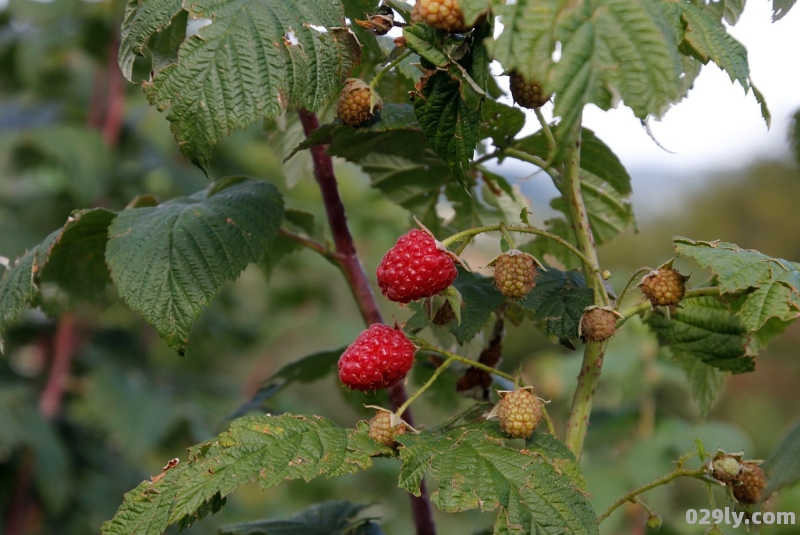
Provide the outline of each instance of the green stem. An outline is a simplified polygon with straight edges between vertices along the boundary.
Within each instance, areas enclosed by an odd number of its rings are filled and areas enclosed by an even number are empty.
[[[595,304],[600,306],[609,303],[608,295],[600,278],[600,269],[595,245],[581,188],[580,171],[580,157],[581,129],[579,117],[569,141],[569,145],[565,150],[566,157],[563,182],[560,188],[568,209],[567,212],[576,237],[576,243],[584,258],[582,266],[587,286],[592,282],[595,290]],[[580,459],[589,422],[596,387],[599,381],[605,347],[603,343],[586,343],[584,351],[584,355],[567,427],[566,446]]]
[[[397,416],[401,417],[405,410],[423,393],[434,383],[441,373],[443,373],[456,359],[449,357],[436,369],[430,379],[424,384],[399,407],[396,412]]]
[[[511,249],[515,249],[516,247],[513,239],[508,232],[506,227],[504,223],[500,223],[500,231]]]
[[[385,66],[373,77],[369,84],[369,89],[375,89],[375,88],[383,76],[394,67],[397,65],[412,53],[410,49],[407,49]]]
[[[652,271],[651,268],[641,268],[631,275],[624,288],[620,294],[617,300],[617,304],[614,310],[618,310],[622,302],[624,297],[629,289],[634,280],[642,273]]]
[[[620,312],[623,317],[617,321],[617,327],[621,326],[626,321],[632,317],[653,308],[649,300],[645,300]],[[712,296],[719,297],[722,293],[720,286],[712,286],[710,287],[706,287],[691,289],[687,290],[684,296],[684,299],[688,299],[701,297]],[[735,294],[742,292],[731,292]]]
[[[630,492],[612,504],[598,519],[598,523],[602,522],[619,507],[629,501],[632,501],[636,496],[659,486],[665,485],[681,477],[689,477],[704,480],[706,472],[704,468],[694,470],[678,469],[658,479],[635,490]]]
[[[548,147],[550,151],[553,151],[557,145],[549,125],[542,113],[540,108],[535,108],[534,111],[538,120],[547,139],[548,143]]]
[[[580,258],[582,262],[589,262],[589,258],[582,253],[573,245],[564,239],[556,235],[534,227],[528,226],[510,226],[497,224],[499,225],[486,226],[471,228],[448,237],[440,242],[447,248],[454,243],[468,238],[470,239],[482,233],[502,231],[503,227],[507,231],[538,235],[555,241],[571,251],[574,254]]]
[[[550,163],[539,157],[520,150],[509,147],[504,150],[505,155],[513,157],[526,162],[531,163],[539,167],[549,175],[557,183],[561,180],[556,171],[552,167]]]

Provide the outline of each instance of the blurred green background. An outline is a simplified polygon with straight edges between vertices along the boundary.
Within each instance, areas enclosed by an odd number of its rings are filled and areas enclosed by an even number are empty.
[[[0,362],[0,533],[19,535],[95,533],[114,513],[124,494],[193,444],[209,439],[224,427],[226,418],[255,393],[262,381],[285,364],[316,352],[345,346],[363,327],[346,285],[334,267],[311,252],[299,252],[277,265],[251,266],[235,284],[229,284],[197,322],[185,358],[177,355],[110,290],[101,303],[79,307],[55,320],[33,310],[7,334]],[[163,200],[204,189],[208,179],[179,155],[165,118],[147,103],[139,87],[124,82],[115,63],[121,3],[107,2],[12,0],[0,10],[0,255],[12,261],[64,223],[73,209],[100,206],[120,210],[136,195],[150,193]],[[745,451],[747,458],[765,458],[800,414],[800,326],[796,325],[759,357],[757,373],[730,378],[708,419],[700,420],[683,373],[634,320],[609,346],[583,464],[598,513],[624,492],[671,470],[672,462],[701,438],[709,450]],[[670,257],[673,234],[708,240],[719,238],[778,257],[800,261],[799,169],[788,161],[759,161],[737,173],[699,178],[691,197],[659,219],[642,217],[640,234],[628,233],[601,249],[601,260],[618,291],[632,271],[643,265],[656,266]],[[336,498],[376,504],[368,513],[380,516],[387,534],[411,533],[407,497],[396,488],[397,463],[379,459],[374,469],[354,477],[287,483],[262,493],[255,485],[235,492],[220,513],[186,530],[192,534],[213,534],[217,526],[259,518],[287,516],[317,501]],[[325,217],[305,153],[282,165],[282,156],[303,137],[297,119],[290,113],[283,122],[238,132],[218,145],[211,175],[246,174],[274,181],[286,196],[287,205]],[[527,324],[508,326],[502,369],[517,370],[547,399],[562,436],[581,352],[564,350]],[[356,166],[337,161],[337,172],[352,231],[370,275],[384,252],[409,225],[409,214],[369,187],[369,180]],[[368,399],[344,391],[333,375],[313,384],[291,386],[267,402],[269,410],[322,414],[347,427],[368,414],[362,403],[386,404],[380,396]],[[661,533],[700,534],[705,529],[684,522],[686,508],[709,508],[706,489],[695,481],[682,481],[644,496],[666,521]],[[456,376],[445,375],[445,382],[413,408],[420,425],[432,425],[472,402],[451,392]],[[447,514],[435,512],[440,533],[470,533],[493,522],[492,513]],[[603,533],[645,533],[643,509],[625,506],[603,525]],[[497,254],[497,242],[485,241],[467,251],[471,265],[481,265]],[[800,513],[800,487],[781,494],[775,510]],[[430,363],[420,362],[409,383],[412,390],[430,373]],[[517,184],[533,198],[534,214],[545,212],[546,200],[535,196],[529,182]],[[380,300],[387,318],[406,319],[410,313]],[[800,528],[774,526],[761,532],[796,534]],[[474,358],[487,338],[480,338],[466,349]],[[715,494],[717,507],[734,506],[719,492]],[[684,266],[698,282],[705,276],[694,266]],[[386,100],[401,101],[404,92],[384,93]],[[139,64],[135,79],[147,79],[146,68]],[[54,373],[60,363],[69,362],[65,373]]]

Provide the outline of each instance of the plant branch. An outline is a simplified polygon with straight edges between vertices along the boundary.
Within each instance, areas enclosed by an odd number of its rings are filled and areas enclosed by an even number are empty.
[[[280,228],[279,235],[300,245],[316,252],[339,267],[342,267],[341,259],[336,252],[332,251],[323,245],[313,240],[308,239],[290,232]]]
[[[331,156],[326,153],[326,146],[320,145],[310,148],[314,167],[314,174],[322,195],[337,254],[340,258],[341,268],[351,290],[366,325],[384,323],[362,264],[357,254],[352,236],[348,228],[344,206],[338,189]],[[420,486],[420,496],[410,495],[412,512],[417,535],[435,535],[436,531],[433,519],[433,514],[424,479]],[[390,403],[395,410],[408,401],[404,383],[400,382],[389,390]],[[319,126],[319,120],[315,114],[301,108],[298,113],[306,137]],[[405,420],[410,426],[414,425],[411,413],[406,411]]]
[[[645,300],[627,308],[620,312],[623,317],[617,321],[617,327],[621,326],[626,321],[632,317],[641,313],[652,309],[652,305],[649,300]],[[701,287],[700,288],[690,289],[685,292],[684,299],[689,299],[710,296],[719,297],[722,293],[720,286]],[[730,292],[730,294],[735,295],[743,292]]]
[[[513,157],[517,159],[531,163],[539,167],[553,179],[555,183],[558,183],[561,179],[556,171],[552,168],[551,164],[538,156],[516,149],[510,147],[503,150],[505,155]]]
[[[446,248],[456,242],[466,239],[470,239],[477,235],[488,232],[495,232],[505,230],[507,231],[532,234],[541,236],[557,242],[569,250],[584,262],[589,263],[590,259],[574,246],[566,240],[554,234],[531,226],[510,226],[503,224],[489,226],[477,227],[462,231],[440,241]]]
[[[534,111],[544,133],[547,139],[550,151],[553,151],[557,146],[556,142],[549,125],[542,113],[540,108],[535,108]]]
[[[612,504],[598,519],[598,523],[603,522],[615,510],[622,505],[629,501],[634,501],[636,496],[659,486],[665,485],[681,477],[691,477],[697,479],[705,480],[706,470],[702,468],[696,470],[678,469],[650,483],[636,489],[630,492]]]
[[[430,379],[425,383],[399,407],[396,411],[397,416],[401,417],[404,412],[410,405],[414,401],[431,386],[437,379],[455,360],[454,358],[450,357],[437,367]]]
[[[48,379],[40,397],[39,404],[40,413],[48,420],[54,419],[60,411],[64,392],[70,370],[71,363],[79,342],[79,338],[74,313],[69,311],[59,319],[58,324],[53,340],[53,353]]]
[[[601,306],[609,302],[605,286],[599,278],[600,270],[596,249],[581,188],[580,164],[581,127],[579,118],[571,135],[568,148],[564,150],[566,154],[564,177],[561,190],[568,208],[567,212],[574,231],[578,248],[583,253],[582,266],[587,286],[592,281],[595,291],[595,304]],[[599,381],[603,360],[605,343],[586,343],[584,350],[584,355],[567,427],[566,445],[575,454],[576,458],[580,459],[588,426],[596,387]]]
[[[651,268],[640,268],[630,276],[624,288],[617,298],[617,304],[615,308],[617,311],[622,302],[624,297],[632,284],[640,274],[647,272],[652,271]]]
[[[370,89],[374,89],[384,75],[401,62],[412,53],[410,49],[407,49],[389,63],[382,68],[373,78],[369,84]]]

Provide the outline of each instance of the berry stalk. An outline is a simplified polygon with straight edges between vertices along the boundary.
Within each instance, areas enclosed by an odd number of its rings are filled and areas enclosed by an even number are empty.
[[[326,153],[326,146],[322,145],[310,148],[314,167],[315,178],[320,189],[337,253],[340,257],[342,270],[350,288],[366,325],[383,322],[375,297],[357,253],[347,222],[345,209],[339,193],[331,156]],[[412,512],[417,535],[436,535],[432,509],[424,480],[420,484],[420,496],[410,495]],[[300,107],[298,114],[306,136],[320,126],[317,115]],[[401,382],[389,389],[390,403],[394,409],[406,403],[407,395],[404,386]],[[406,412],[405,420],[413,427],[413,422],[410,412]]]
[[[410,49],[404,51],[393,60],[382,68],[373,78],[369,83],[369,87],[372,89],[375,89],[383,76],[389,71],[396,66],[412,53]]]
[[[437,367],[430,379],[425,383],[413,394],[396,410],[396,415],[401,418],[403,414],[413,402],[433,384],[437,379],[456,359],[449,356],[441,365]]]

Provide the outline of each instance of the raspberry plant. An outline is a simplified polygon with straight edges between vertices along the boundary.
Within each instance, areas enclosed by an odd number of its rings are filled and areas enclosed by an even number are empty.
[[[599,262],[597,249],[634,223],[630,175],[608,146],[581,123],[587,104],[607,110],[621,102],[644,122],[659,118],[685,97],[703,66],[713,62],[756,99],[767,124],[771,120],[762,96],[751,81],[746,49],[727,32],[744,8],[744,2],[645,0],[419,0],[414,4],[398,0],[298,0],[291,2],[130,0],[122,22],[118,64],[127,80],[140,82],[150,104],[165,113],[181,153],[209,176],[209,186],[193,195],[161,202],[152,195],[137,195],[124,210],[79,207],[65,223],[6,269],[0,281],[0,330],[10,328],[30,306],[56,316],[102,295],[109,284],[178,354],[191,353],[191,327],[215,296],[251,263],[277,264],[290,249],[306,247],[338,267],[368,329],[345,349],[312,355],[277,372],[254,399],[337,370],[345,386],[365,391],[388,389],[387,402],[372,420],[343,427],[315,414],[243,415],[258,405],[248,403],[215,439],[188,448],[188,453],[125,495],[115,516],[102,525],[103,534],[161,534],[173,523],[185,528],[220,510],[235,488],[252,481],[267,489],[286,480],[359,475],[379,457],[395,460],[401,489],[409,492],[417,534],[435,534],[431,505],[450,513],[474,509],[497,512],[493,533],[599,533],[599,525],[621,505],[635,501],[647,510],[647,526],[662,525],[638,495],[683,476],[730,489],[741,505],[754,505],[800,478],[796,457],[800,436],[793,430],[766,466],[770,482],[756,462],[742,461],[739,475],[730,475],[700,444],[671,473],[625,495],[599,515],[595,512],[579,465],[607,345],[631,318],[640,318],[687,371],[702,412],[707,412],[725,376],[754,371],[758,352],[800,315],[800,265],[725,242],[674,238],[675,258],[711,272],[688,283],[671,263],[634,272],[618,294]],[[214,147],[221,138],[259,121],[280,138],[288,117],[297,119],[305,137],[285,151],[285,162],[310,157],[327,218],[328,241],[304,206],[286,206],[282,192],[265,177],[213,176]],[[538,379],[499,368],[505,321],[541,329],[556,342],[584,353],[568,421],[555,423],[530,389]],[[334,174],[334,158],[360,167],[377,190],[408,211],[409,230],[386,254],[374,277],[363,269]],[[222,528],[221,533],[268,533],[271,527],[290,525],[295,532],[381,534],[375,519],[358,518],[363,506],[340,501],[314,506],[281,524],[271,520]],[[524,197],[485,163],[510,158],[533,164],[551,179],[558,193],[551,205],[564,216],[532,225]],[[410,407],[422,394],[460,376],[456,388],[481,400],[430,429],[415,428]],[[496,281],[468,264],[464,253],[481,234],[493,239]],[[415,356],[435,369],[410,397],[404,383]],[[381,315],[376,286],[388,300],[405,305],[392,311],[404,320],[393,329]],[[514,100],[532,114],[507,103],[495,72],[509,77]],[[134,79],[136,61],[149,63],[147,80]],[[519,135],[528,119],[539,127],[533,135]],[[794,3],[774,1],[777,19]],[[470,358],[470,344],[483,346],[478,359]],[[210,23],[187,33],[189,20]],[[438,490],[429,494],[424,481],[435,478]],[[495,400],[500,423],[489,417]]]

